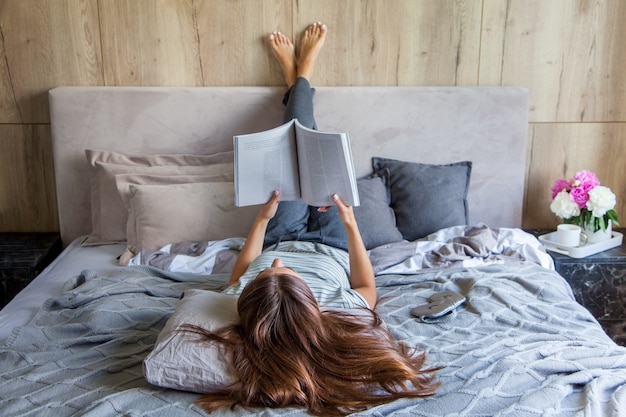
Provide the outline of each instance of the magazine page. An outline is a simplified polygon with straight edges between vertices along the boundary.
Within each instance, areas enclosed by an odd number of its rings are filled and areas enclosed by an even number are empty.
[[[314,206],[334,206],[331,195],[335,193],[339,194],[348,205],[359,206],[359,201],[349,141],[347,133],[339,133],[321,132],[305,128],[296,121],[298,152],[298,157],[300,168],[300,182],[302,198],[308,204]]]
[[[267,131],[245,135],[234,136],[235,182],[235,206],[245,206],[267,203],[274,190],[281,190],[281,200],[295,200],[301,197],[298,172],[295,133],[293,121]]]

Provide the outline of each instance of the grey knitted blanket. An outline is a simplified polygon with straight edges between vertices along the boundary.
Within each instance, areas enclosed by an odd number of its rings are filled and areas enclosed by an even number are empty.
[[[378,277],[379,302],[377,309],[396,337],[427,351],[429,365],[445,366],[438,374],[441,385],[436,396],[425,400],[400,400],[369,410],[361,415],[410,416],[621,416],[626,415],[626,348],[615,345],[604,333],[590,313],[574,301],[569,286],[558,274],[529,262],[512,260],[473,268],[454,266],[447,268],[425,269],[411,275],[387,275]],[[0,347],[0,415],[5,416],[195,416],[204,414],[192,404],[198,395],[148,385],[142,374],[142,361],[150,351],[162,326],[173,311],[181,292],[188,288],[218,289],[223,287],[227,276],[172,275],[144,268],[129,268],[106,274],[87,271],[70,281],[65,292],[49,300],[28,326],[17,328],[5,346]],[[425,324],[410,316],[411,308],[424,302],[432,293],[444,290],[456,291],[466,296],[467,301],[456,314],[436,323]],[[263,415],[299,415],[299,409],[263,410]],[[220,410],[219,415],[250,414],[253,410]]]

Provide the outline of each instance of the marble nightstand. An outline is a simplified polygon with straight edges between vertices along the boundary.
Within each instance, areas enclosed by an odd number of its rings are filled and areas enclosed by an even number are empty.
[[[59,233],[0,233],[0,308],[7,304],[11,299],[33,279],[53,260],[62,252],[62,244]]]
[[[556,271],[560,274],[570,283],[577,301],[588,309],[598,320],[605,330],[618,344],[626,346],[626,239],[621,246],[583,258],[571,258],[566,255],[548,251],[554,261]],[[531,231],[536,237],[549,231]],[[626,232],[624,229],[615,229],[622,233]]]

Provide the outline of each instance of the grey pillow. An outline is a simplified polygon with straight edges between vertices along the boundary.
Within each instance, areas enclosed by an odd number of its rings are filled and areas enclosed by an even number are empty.
[[[374,157],[372,162],[375,173],[388,169],[390,182],[391,200],[390,204],[396,216],[396,224],[404,239],[411,241],[418,239],[443,228],[459,225],[464,225],[468,223],[468,211],[467,196],[469,185],[472,165],[470,161],[466,161],[443,165],[435,165],[400,161],[386,158]]]
[[[380,174],[357,180],[360,203],[360,205],[353,208],[356,220],[366,248],[369,249],[390,243],[403,240],[402,235],[396,226],[396,220],[394,212],[389,205],[390,203],[390,196],[388,188],[386,184],[387,179],[385,171]]]

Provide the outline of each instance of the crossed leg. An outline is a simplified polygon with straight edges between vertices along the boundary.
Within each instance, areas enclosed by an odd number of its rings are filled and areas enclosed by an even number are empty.
[[[326,26],[318,22],[311,25],[307,28],[301,41],[299,58],[296,57],[294,45],[287,36],[277,31],[271,33],[268,39],[269,44],[273,54],[279,63],[288,89],[283,101],[285,105],[284,122],[288,122],[295,118],[303,125],[316,130],[313,107],[313,98],[315,91],[310,85],[310,80],[313,74],[316,60],[323,46],[327,30]],[[299,240],[325,243],[347,250],[347,239],[344,228],[337,215],[335,207],[326,208],[320,213],[316,207],[310,207],[303,202],[299,200],[293,201],[281,202],[274,218],[270,220],[267,229],[264,244],[265,248],[280,241]]]

